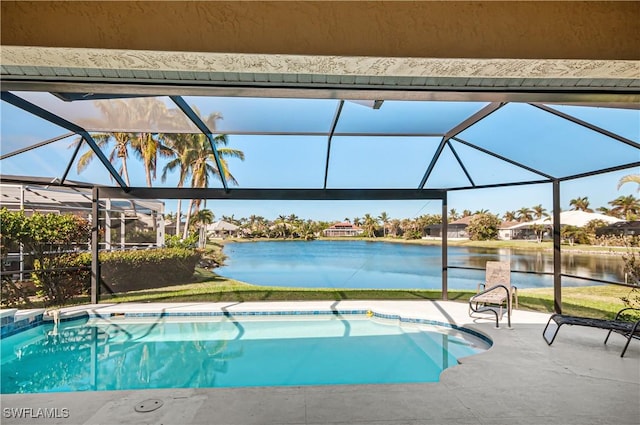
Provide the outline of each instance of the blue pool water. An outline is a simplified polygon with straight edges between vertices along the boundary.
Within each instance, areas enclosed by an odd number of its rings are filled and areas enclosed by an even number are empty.
[[[62,323],[55,336],[51,324],[40,326],[2,340],[2,393],[27,393],[158,388],[180,388],[402,383],[414,382],[436,382],[443,370],[458,363],[458,359],[486,349],[488,345],[484,340],[456,330],[411,323],[399,325],[395,322],[362,316],[346,316],[327,315],[280,318],[181,318],[91,319]]]
[[[270,241],[231,243],[225,245],[224,251],[227,256],[226,265],[215,271],[222,276],[253,284],[267,286],[325,288],[440,289],[442,282],[441,247],[408,244],[348,240],[348,241]],[[553,258],[551,252],[460,247],[453,246],[448,249],[448,266],[471,267],[481,270],[473,270],[450,268],[448,272],[449,289],[477,289],[477,283],[484,280],[485,261],[509,261],[512,269],[512,283],[520,288],[553,287],[553,276],[521,273],[515,271],[553,273]],[[619,256],[566,253],[562,257],[562,271],[568,274],[617,282],[624,282],[624,263]],[[563,278],[563,286],[595,285],[593,281]]]

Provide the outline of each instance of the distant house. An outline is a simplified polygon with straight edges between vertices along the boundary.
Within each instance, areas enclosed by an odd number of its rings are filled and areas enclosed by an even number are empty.
[[[570,211],[564,211],[560,213],[560,226],[567,226],[583,227],[593,220],[601,221],[609,224],[608,228],[615,223],[623,222],[623,220],[613,217],[597,213],[591,213],[583,211],[572,210]],[[518,223],[502,231],[506,232],[510,232],[510,239],[535,239],[534,227],[538,227],[542,226],[546,229],[545,236],[550,236],[551,232],[550,230],[553,224],[552,217],[547,217],[528,222]]]
[[[447,230],[447,238],[450,239],[458,238],[461,239],[468,238],[469,236],[466,230],[471,220],[475,216],[466,216],[452,222],[448,223]],[[427,227],[427,233],[432,237],[437,238],[441,238],[442,232],[442,224],[435,224]]]
[[[365,231],[359,227],[355,226],[351,223],[347,222],[341,222],[335,224],[328,228],[323,231],[323,235],[326,237],[356,236],[361,234]]]
[[[620,236],[640,236],[640,221],[628,221],[630,222],[620,221],[622,222],[613,223],[607,226],[601,227],[596,229],[596,236],[607,236],[611,235]]]
[[[498,238],[503,240],[535,238],[534,231],[521,225],[525,223],[520,223],[516,221],[504,221],[498,228]],[[447,239],[462,239],[469,238],[467,228],[475,215],[471,215],[451,222],[448,224]],[[436,224],[427,227],[427,233],[432,237],[437,238],[441,238],[441,224]]]
[[[498,228],[498,238],[502,240],[518,239],[519,233],[522,230],[513,227],[521,223],[517,221],[503,221]]]
[[[236,235],[240,226],[221,220],[207,226],[207,234],[213,237],[223,238],[227,236],[231,236]]]

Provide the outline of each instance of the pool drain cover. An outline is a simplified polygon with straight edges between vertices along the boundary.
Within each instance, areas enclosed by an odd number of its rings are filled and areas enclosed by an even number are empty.
[[[135,409],[135,411],[144,413],[153,411],[159,408],[163,405],[162,401],[158,399],[148,399],[136,404]]]

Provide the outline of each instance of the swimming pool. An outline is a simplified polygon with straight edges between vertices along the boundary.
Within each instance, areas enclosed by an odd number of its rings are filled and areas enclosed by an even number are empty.
[[[458,359],[487,349],[491,342],[483,335],[445,324],[423,320],[391,318],[369,312],[365,314],[343,314],[328,312],[314,315],[291,314],[262,316],[248,313],[240,316],[223,315],[218,317],[179,317],[171,316],[90,318],[61,323],[55,331],[53,324],[45,324],[2,339],[2,393],[26,393],[136,389],[361,384],[436,382],[443,370],[458,363]]]

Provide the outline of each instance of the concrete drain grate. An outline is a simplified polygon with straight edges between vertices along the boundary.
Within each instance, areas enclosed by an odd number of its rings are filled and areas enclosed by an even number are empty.
[[[161,400],[157,399],[148,399],[136,404],[135,409],[135,411],[143,413],[150,412],[156,410],[161,407],[162,407],[163,403]]]

